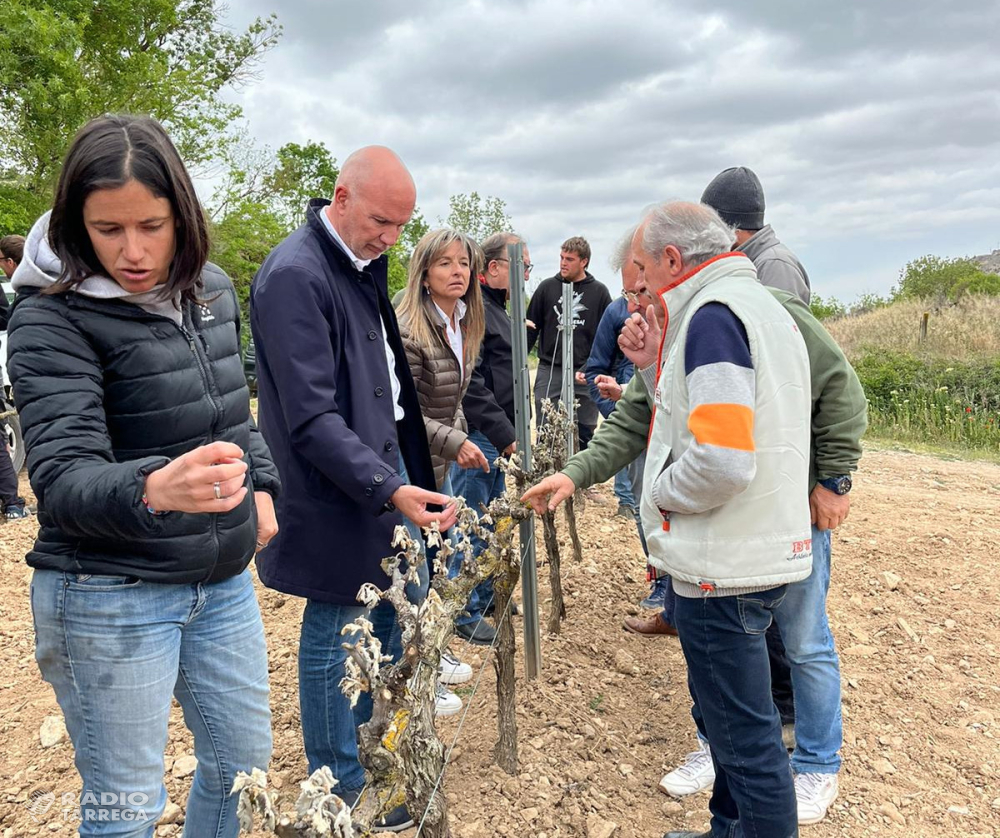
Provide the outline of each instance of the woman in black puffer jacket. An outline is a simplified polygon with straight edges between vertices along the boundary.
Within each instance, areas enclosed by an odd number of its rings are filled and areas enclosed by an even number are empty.
[[[251,418],[239,351],[239,307],[232,283],[208,258],[206,223],[187,172],[164,130],[151,119],[113,116],[89,122],[75,138],[60,176],[53,210],[34,225],[13,282],[17,294],[9,326],[8,366],[24,432],[30,480],[38,501],[39,536],[26,560],[35,569],[31,587],[38,664],[63,709],[83,784],[81,834],[149,835],[167,799],[162,780],[171,698],[176,695],[194,737],[198,765],[187,808],[187,822],[201,834],[237,836],[235,800],[228,795],[237,771],[267,766],[271,744],[265,641],[248,565],[255,551],[277,532],[272,500],[279,488],[277,472]]]

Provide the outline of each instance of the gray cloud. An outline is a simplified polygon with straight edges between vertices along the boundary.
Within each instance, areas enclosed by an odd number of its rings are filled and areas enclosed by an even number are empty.
[[[309,139],[323,140],[341,160],[357,146],[377,141],[397,148],[415,174],[421,210],[432,220],[446,213],[449,194],[474,191],[503,197],[518,229],[528,238],[540,276],[555,271],[559,243],[570,234],[583,233],[594,245],[594,272],[617,288],[604,265],[618,234],[652,201],[675,197],[697,199],[712,176],[729,165],[749,165],[760,174],[768,199],[768,220],[806,262],[819,293],[851,297],[862,290],[887,290],[904,261],[930,251],[948,256],[988,250],[999,245],[1000,105],[1000,59],[992,37],[1000,28],[1000,2],[940,5],[889,0],[841,10],[790,0],[716,1],[710,12],[693,0],[642,0],[625,6],[563,0],[504,2],[420,0],[343,4],[296,0],[279,13],[286,35],[262,67],[260,83],[240,93],[253,135],[273,146]],[[260,0],[234,0],[230,15],[234,26],[271,9]]]

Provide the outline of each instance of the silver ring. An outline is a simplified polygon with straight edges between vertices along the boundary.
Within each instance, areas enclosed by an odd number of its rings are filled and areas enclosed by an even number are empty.
[[[213,482],[213,488],[215,499],[220,500],[222,499],[221,489],[220,482]]]

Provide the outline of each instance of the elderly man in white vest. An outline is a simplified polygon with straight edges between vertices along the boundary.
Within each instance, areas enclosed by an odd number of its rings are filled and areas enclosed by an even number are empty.
[[[677,596],[675,622],[689,671],[689,684],[716,767],[711,830],[702,836],[690,831],[669,832],[665,838],[720,838],[733,835],[781,838],[797,835],[796,797],[779,719],[772,700],[765,633],[788,585],[811,574],[811,532],[808,493],[811,400],[808,355],[792,318],[758,280],[753,263],[744,254],[731,252],[734,234],[711,208],[698,204],[671,201],[647,212],[633,239],[632,255],[640,271],[638,290],[647,297],[646,320],[634,314],[618,340],[655,398],[640,510],[652,564],[670,574]],[[554,507],[573,490],[572,480],[561,474],[549,478],[524,495],[537,508]],[[663,331],[659,346],[648,336],[654,316]]]

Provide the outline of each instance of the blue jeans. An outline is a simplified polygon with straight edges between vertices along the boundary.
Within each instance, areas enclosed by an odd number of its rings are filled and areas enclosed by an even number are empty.
[[[338,782],[338,794],[356,795],[365,784],[365,772],[358,759],[357,728],[371,719],[373,702],[370,692],[362,692],[354,709],[339,685],[346,674],[345,663],[348,656],[342,644],[353,644],[360,639],[357,634],[341,635],[342,628],[363,616],[371,622],[373,635],[379,639],[384,653],[396,661],[402,652],[401,635],[394,608],[385,599],[370,611],[361,605],[339,605],[307,599],[302,620],[299,654],[299,690],[301,722],[309,773],[328,765]],[[425,562],[421,567],[419,584],[407,586],[406,593],[410,602],[419,603],[425,598],[428,587],[428,570]],[[408,532],[420,538],[419,528],[404,517]],[[407,480],[405,465],[400,461],[399,474]],[[394,548],[386,544],[386,556]]]
[[[790,667],[794,698],[796,745],[791,761],[794,773],[838,773],[840,766],[839,750],[842,744],[841,688],[839,662],[826,611],[826,600],[830,581],[831,551],[831,532],[812,529],[813,568],[810,577],[789,585],[784,600],[774,611],[774,618],[780,632]]]
[[[787,753],[782,743],[780,721],[772,700],[765,633],[786,593],[787,585],[762,592],[730,597],[675,598],[675,623],[688,668],[689,687],[700,713],[695,715],[700,731],[710,744],[717,777],[710,802],[712,836],[719,838],[787,838],[798,835],[796,798]]]
[[[480,517],[484,514],[482,507],[503,494],[505,488],[504,473],[494,464],[500,455],[495,447],[479,430],[473,430],[468,438],[481,449],[490,465],[490,472],[484,472],[480,469],[463,469],[456,464],[452,466],[450,477],[455,495],[464,497],[467,504],[478,512]],[[488,579],[480,583],[473,591],[467,607],[468,615],[456,618],[456,625],[476,625],[483,617],[483,612],[494,599],[492,581]],[[482,555],[486,545],[478,536],[473,536],[472,540],[476,557]],[[452,577],[458,574],[462,556],[455,555],[448,571]]]
[[[634,508],[637,506],[629,473],[629,469],[626,467],[615,474],[614,481],[614,493],[620,504]]]
[[[265,638],[249,571],[217,584],[155,584],[124,576],[78,574],[36,569],[30,587],[36,638],[36,657],[44,679],[53,686],[75,749],[75,762],[82,779],[80,836],[151,836],[167,799],[163,778],[171,699],[176,696],[193,737],[198,764],[187,805],[185,836],[237,837],[236,798],[229,795],[237,771],[267,770],[272,745]]]

